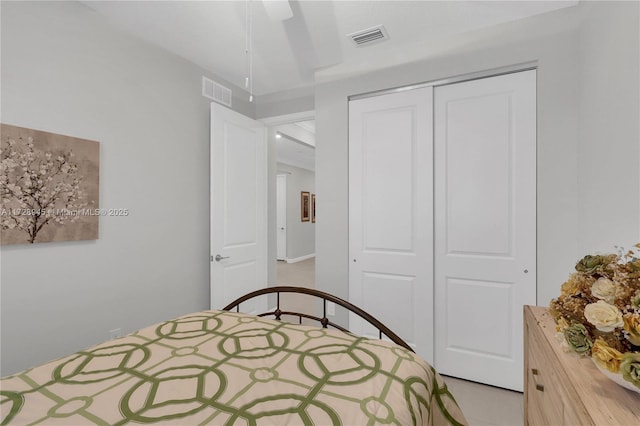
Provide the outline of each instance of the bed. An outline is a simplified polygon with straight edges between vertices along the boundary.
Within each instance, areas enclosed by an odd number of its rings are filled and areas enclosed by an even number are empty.
[[[243,296],[223,309],[198,312],[160,323],[0,380],[0,424],[82,425],[86,424],[115,425],[157,423],[177,425],[282,425],[309,424],[322,425],[411,424],[434,425],[466,425],[466,420],[441,377],[429,364],[416,355],[404,341],[366,312],[339,298],[316,290],[294,287],[270,287]],[[327,302],[333,302],[360,316],[378,329],[380,340],[353,335],[328,319],[326,314]],[[281,305],[283,294],[292,292],[317,297],[322,316],[285,310]],[[242,314],[240,305],[248,299],[266,295],[275,301],[275,309],[256,315]],[[302,324],[303,319],[317,321],[319,326]],[[293,323],[282,318],[298,318]]]

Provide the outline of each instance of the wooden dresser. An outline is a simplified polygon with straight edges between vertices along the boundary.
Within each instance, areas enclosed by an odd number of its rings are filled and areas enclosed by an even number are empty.
[[[597,425],[640,426],[640,394],[627,390],[611,381],[601,374],[589,358],[577,358],[563,351],[555,336],[555,323],[544,307],[524,306],[524,330],[525,382],[524,405],[525,425]]]

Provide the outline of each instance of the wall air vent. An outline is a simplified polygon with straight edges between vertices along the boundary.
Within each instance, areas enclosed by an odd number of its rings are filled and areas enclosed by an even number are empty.
[[[202,81],[202,95],[217,102],[230,107],[232,106],[232,90],[214,81],[203,76]]]
[[[390,39],[388,35],[385,28],[381,25],[374,27],[352,33],[348,35],[358,47],[365,46],[375,43]]]

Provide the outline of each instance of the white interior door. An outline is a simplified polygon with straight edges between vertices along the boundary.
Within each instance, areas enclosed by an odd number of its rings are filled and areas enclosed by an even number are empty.
[[[435,136],[435,366],[443,374],[522,391],[523,387],[523,304],[536,304],[536,72],[533,70],[438,87],[434,93]]]
[[[285,174],[280,174],[276,176],[276,224],[277,228],[276,232],[277,238],[277,260],[287,260],[287,218],[286,211],[287,205],[286,201],[287,197],[287,178]]]
[[[430,362],[433,358],[433,268],[432,233],[433,225],[432,190],[432,87],[351,101],[349,107],[349,299],[379,319],[405,340],[422,356]],[[350,318],[350,329],[357,334],[378,336],[375,332],[354,318]]]
[[[211,234],[210,238],[211,256],[211,309],[219,309],[243,294],[267,286],[267,216],[266,199],[267,185],[266,162],[266,134],[264,125],[216,103],[212,103],[211,110]],[[248,302],[241,307],[244,312],[261,311],[266,305],[266,299]]]

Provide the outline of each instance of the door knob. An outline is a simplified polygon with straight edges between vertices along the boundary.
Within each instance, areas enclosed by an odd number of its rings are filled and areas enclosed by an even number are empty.
[[[281,226],[280,230],[284,230],[286,228],[282,227]]]
[[[224,257],[219,254],[218,254],[215,256],[215,260],[218,262],[222,261],[221,260],[229,258],[229,256],[226,256]]]

